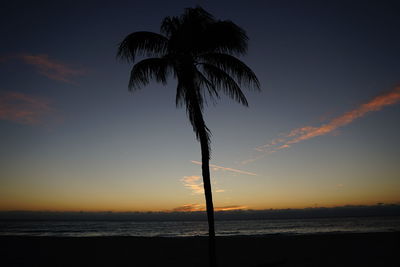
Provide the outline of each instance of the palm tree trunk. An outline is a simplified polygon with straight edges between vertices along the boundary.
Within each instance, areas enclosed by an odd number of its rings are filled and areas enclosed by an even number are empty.
[[[202,158],[202,172],[204,188],[207,214],[209,231],[209,267],[217,267],[216,250],[216,243],[214,221],[214,210],[212,198],[212,194],[210,178],[209,161],[210,157],[209,155],[208,138],[205,126],[204,129],[199,130],[199,137],[201,146]]]
[[[211,183],[210,178],[209,159],[210,161],[209,133],[204,121],[201,109],[196,97],[193,97],[190,102],[193,109],[193,113],[192,113],[194,124],[195,122],[197,136],[200,142],[201,147],[202,161],[202,172],[204,189],[206,204],[207,217],[208,221],[209,233],[209,267],[217,267],[216,248],[216,242],[214,220],[214,209],[213,205]]]
[[[202,113],[202,110],[199,97],[197,93],[196,86],[194,83],[194,73],[195,68],[190,60],[190,64],[186,65],[182,70],[180,82],[185,85],[187,85],[182,87],[191,88],[190,90],[186,90],[186,101],[187,109],[190,121],[196,134],[197,139],[200,141],[202,158],[202,172],[207,214],[209,233],[209,267],[217,267],[216,248],[215,228],[214,223],[214,209],[213,205],[209,166],[210,154],[210,142],[208,129],[205,124]]]

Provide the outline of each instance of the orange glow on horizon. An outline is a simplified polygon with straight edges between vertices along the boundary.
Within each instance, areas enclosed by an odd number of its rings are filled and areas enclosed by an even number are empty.
[[[128,212],[193,212],[206,211],[204,204],[196,204],[185,204],[177,208],[161,209],[153,208],[155,209],[136,209],[108,207],[99,208],[89,207],[81,208],[67,207],[59,206],[61,207],[47,206],[37,206],[33,205],[19,206],[0,206],[0,212],[15,211],[52,212]],[[214,212],[224,211],[247,210],[275,210],[296,209],[319,208],[331,208],[347,206],[373,206],[379,203],[400,205],[400,199],[393,199],[393,201],[375,202],[377,201],[358,201],[350,203],[322,203],[290,205],[286,204],[278,205],[259,205],[251,206],[239,205],[223,206],[214,208]]]

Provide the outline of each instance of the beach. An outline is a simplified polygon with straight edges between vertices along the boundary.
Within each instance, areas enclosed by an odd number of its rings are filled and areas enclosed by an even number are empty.
[[[0,266],[207,266],[207,237],[184,237],[180,238],[154,237],[41,237],[16,236],[0,236]],[[400,232],[388,232],[386,233],[339,233],[304,235],[281,235],[245,236],[217,237],[217,250],[219,266],[266,266],[394,266],[400,266],[400,259],[398,255],[400,247]]]

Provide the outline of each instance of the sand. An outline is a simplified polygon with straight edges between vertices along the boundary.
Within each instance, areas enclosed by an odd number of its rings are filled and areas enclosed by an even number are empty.
[[[177,238],[106,237],[34,237],[0,236],[0,266],[207,266],[207,239],[203,237]],[[217,241],[218,257],[219,266],[252,266],[256,267],[279,266],[393,266],[400,267],[400,232],[394,233],[336,234],[301,235],[293,236],[278,235],[251,237],[218,237]]]

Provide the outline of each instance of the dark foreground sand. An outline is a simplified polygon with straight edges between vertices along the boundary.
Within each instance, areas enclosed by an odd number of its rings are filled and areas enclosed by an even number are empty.
[[[0,238],[0,266],[163,266],[207,266],[207,239],[203,237],[183,238],[147,238],[125,237],[91,237],[81,238],[41,237],[4,237]],[[400,232],[395,233],[339,234],[288,236],[279,235],[256,237],[219,237],[217,241],[219,266],[347,266],[400,266]]]

